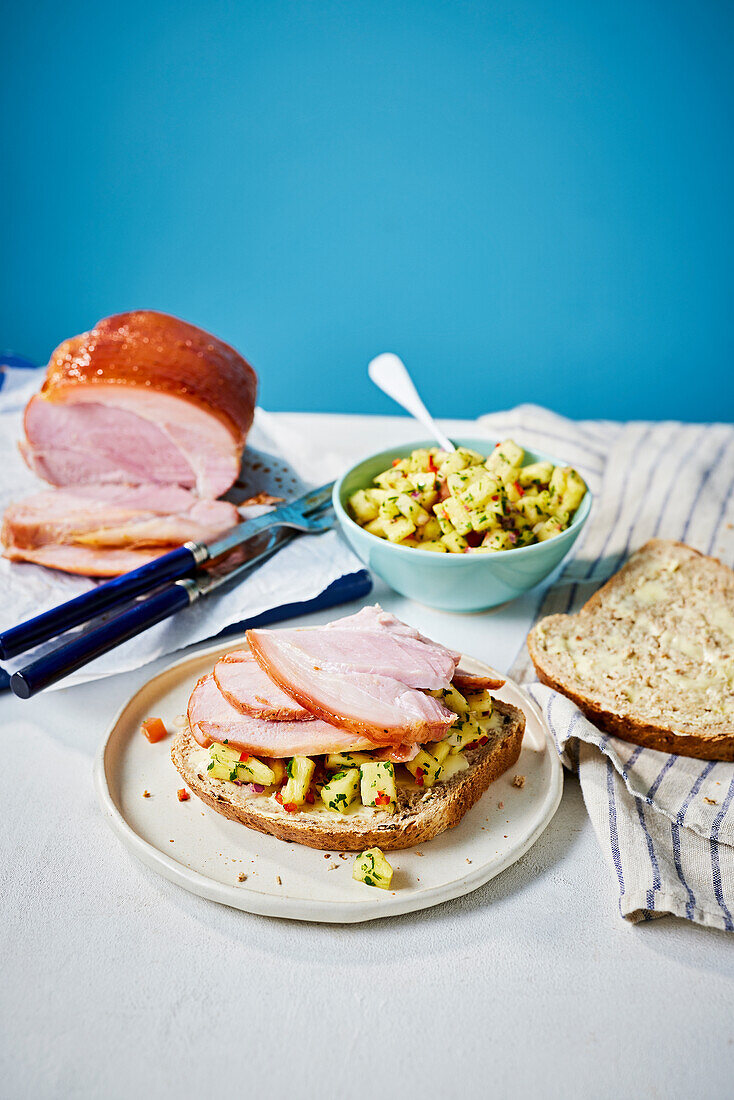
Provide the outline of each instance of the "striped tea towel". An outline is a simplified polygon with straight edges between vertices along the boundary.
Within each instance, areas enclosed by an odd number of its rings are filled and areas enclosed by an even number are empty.
[[[639,747],[600,732],[569,699],[534,681],[533,666],[524,647],[512,669],[542,708],[564,764],[578,773],[584,797],[597,837],[618,881],[620,914],[632,922],[672,914],[718,928],[734,931],[734,764],[701,761]],[[594,508],[575,555],[545,595],[538,614],[573,613],[623,564],[630,552],[652,537],[677,539],[732,566],[734,560],[734,427],[725,424],[691,425],[671,422],[622,424],[598,421],[574,422],[532,405],[482,418],[481,424],[497,437],[513,435],[530,446],[558,454],[577,466],[595,494]]]

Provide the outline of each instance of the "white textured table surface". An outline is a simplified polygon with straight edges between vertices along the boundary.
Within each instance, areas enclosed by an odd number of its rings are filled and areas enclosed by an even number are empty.
[[[568,777],[561,807],[544,836],[519,863],[469,897],[424,912],[351,927],[302,924],[247,915],[191,896],[134,862],[100,818],[91,785],[91,763],[102,732],[124,700],[166,661],[143,670],[22,702],[3,696],[0,707],[4,745],[0,818],[2,881],[0,1095],[9,1098],[148,1096],[179,1099],[214,1094],[270,1098],[403,1096],[675,1097],[732,1095],[734,955],[730,936],[669,919],[632,928],[617,914],[617,889],[591,831],[577,783]],[[524,639],[535,600],[530,598],[487,614],[460,616],[436,612],[402,600],[377,583],[374,597],[431,636],[506,669]],[[348,459],[418,435],[409,423],[399,419],[295,416],[277,419],[323,438],[327,449]],[[448,423],[449,432],[472,434],[469,424]],[[303,621],[326,621],[328,612]]]

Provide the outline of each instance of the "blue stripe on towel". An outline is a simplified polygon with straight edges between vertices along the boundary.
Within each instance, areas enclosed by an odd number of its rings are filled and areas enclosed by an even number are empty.
[[[647,847],[652,869],[653,879],[652,888],[647,891],[646,901],[648,910],[654,910],[654,894],[660,888],[661,882],[660,872],[652,838],[647,826],[644,811],[644,803],[640,798],[634,798],[639,820],[645,835]]]
[[[650,424],[640,435],[637,440],[625,472],[617,503],[616,515],[598,554],[590,563],[584,579],[588,581],[593,574],[599,562],[604,556],[607,548],[616,532],[627,493],[627,488],[631,472],[635,467],[635,459],[644,442],[651,435],[654,425]],[[570,612],[575,600],[580,582],[575,582],[570,588],[566,609],[566,613]]]
[[[714,548],[720,530],[726,515],[728,505],[734,491],[734,477],[731,482],[727,493],[721,505],[718,516],[717,522],[710,540],[707,552],[710,556]]]
[[[696,901],[695,896],[685,879],[683,872],[681,860],[680,833],[680,825],[676,822],[671,822],[671,833],[674,864],[679,879],[686,891],[688,896],[688,901],[686,905],[686,914],[692,914]]]
[[[609,805],[610,827],[610,838],[613,860],[620,887],[620,913],[621,911],[621,898],[625,892],[625,887],[618,839],[616,802],[614,791],[614,768],[611,761],[607,756],[607,790]]]
[[[707,427],[696,434],[691,445],[679,461],[663,499],[656,524],[653,533],[653,537],[657,537],[671,496],[682,469],[689,462],[700,442],[708,432]],[[691,510],[699,497],[702,476],[699,480],[699,484],[693,496]]]
[[[645,800],[652,805],[652,800],[660,785],[665,775],[678,758],[677,755],[669,754],[665,763],[648,790]]]
[[[719,859],[718,837],[721,824],[725,817],[734,795],[734,780],[733,778],[721,809],[717,815],[712,826],[710,839],[713,883],[715,896],[725,916],[725,928],[729,931],[734,930],[734,922],[724,899],[721,878]]]
[[[700,484],[698,492],[686,520],[681,537],[681,541],[685,543],[687,539],[690,525],[695,511],[696,505],[703,496],[704,490],[712,474],[717,467],[723,455],[730,443],[729,435],[728,434],[722,443],[715,456],[706,470],[703,478]]]

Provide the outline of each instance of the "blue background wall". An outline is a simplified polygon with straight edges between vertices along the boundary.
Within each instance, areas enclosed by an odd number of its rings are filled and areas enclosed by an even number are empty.
[[[203,325],[238,346],[260,371],[263,403],[271,409],[394,410],[366,379],[365,363],[381,349],[402,353],[435,411],[463,416],[532,399],[577,416],[731,418],[734,411],[732,372],[732,4],[667,0],[545,0],[434,3],[182,0],[84,4],[68,1],[4,6],[0,343],[44,360],[54,345],[108,313],[143,306],[167,310]]]

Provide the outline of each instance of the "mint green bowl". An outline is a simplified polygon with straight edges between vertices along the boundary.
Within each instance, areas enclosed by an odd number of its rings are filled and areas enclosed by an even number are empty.
[[[588,490],[570,526],[558,536],[540,543],[491,554],[438,554],[393,544],[364,530],[347,513],[347,499],[354,491],[370,487],[375,476],[391,466],[393,460],[407,457],[414,449],[435,446],[435,441],[426,440],[383,451],[364,460],[350,469],[336,482],[333,492],[333,503],[342,530],[352,548],[365,565],[399,593],[426,605],[443,610],[467,612],[484,610],[502,604],[523,594],[547,577],[569,553],[589,515],[593,496]],[[456,444],[489,456],[497,441],[473,438],[454,439]],[[550,461],[557,465],[564,465],[563,461],[547,453],[525,450],[526,462]]]

